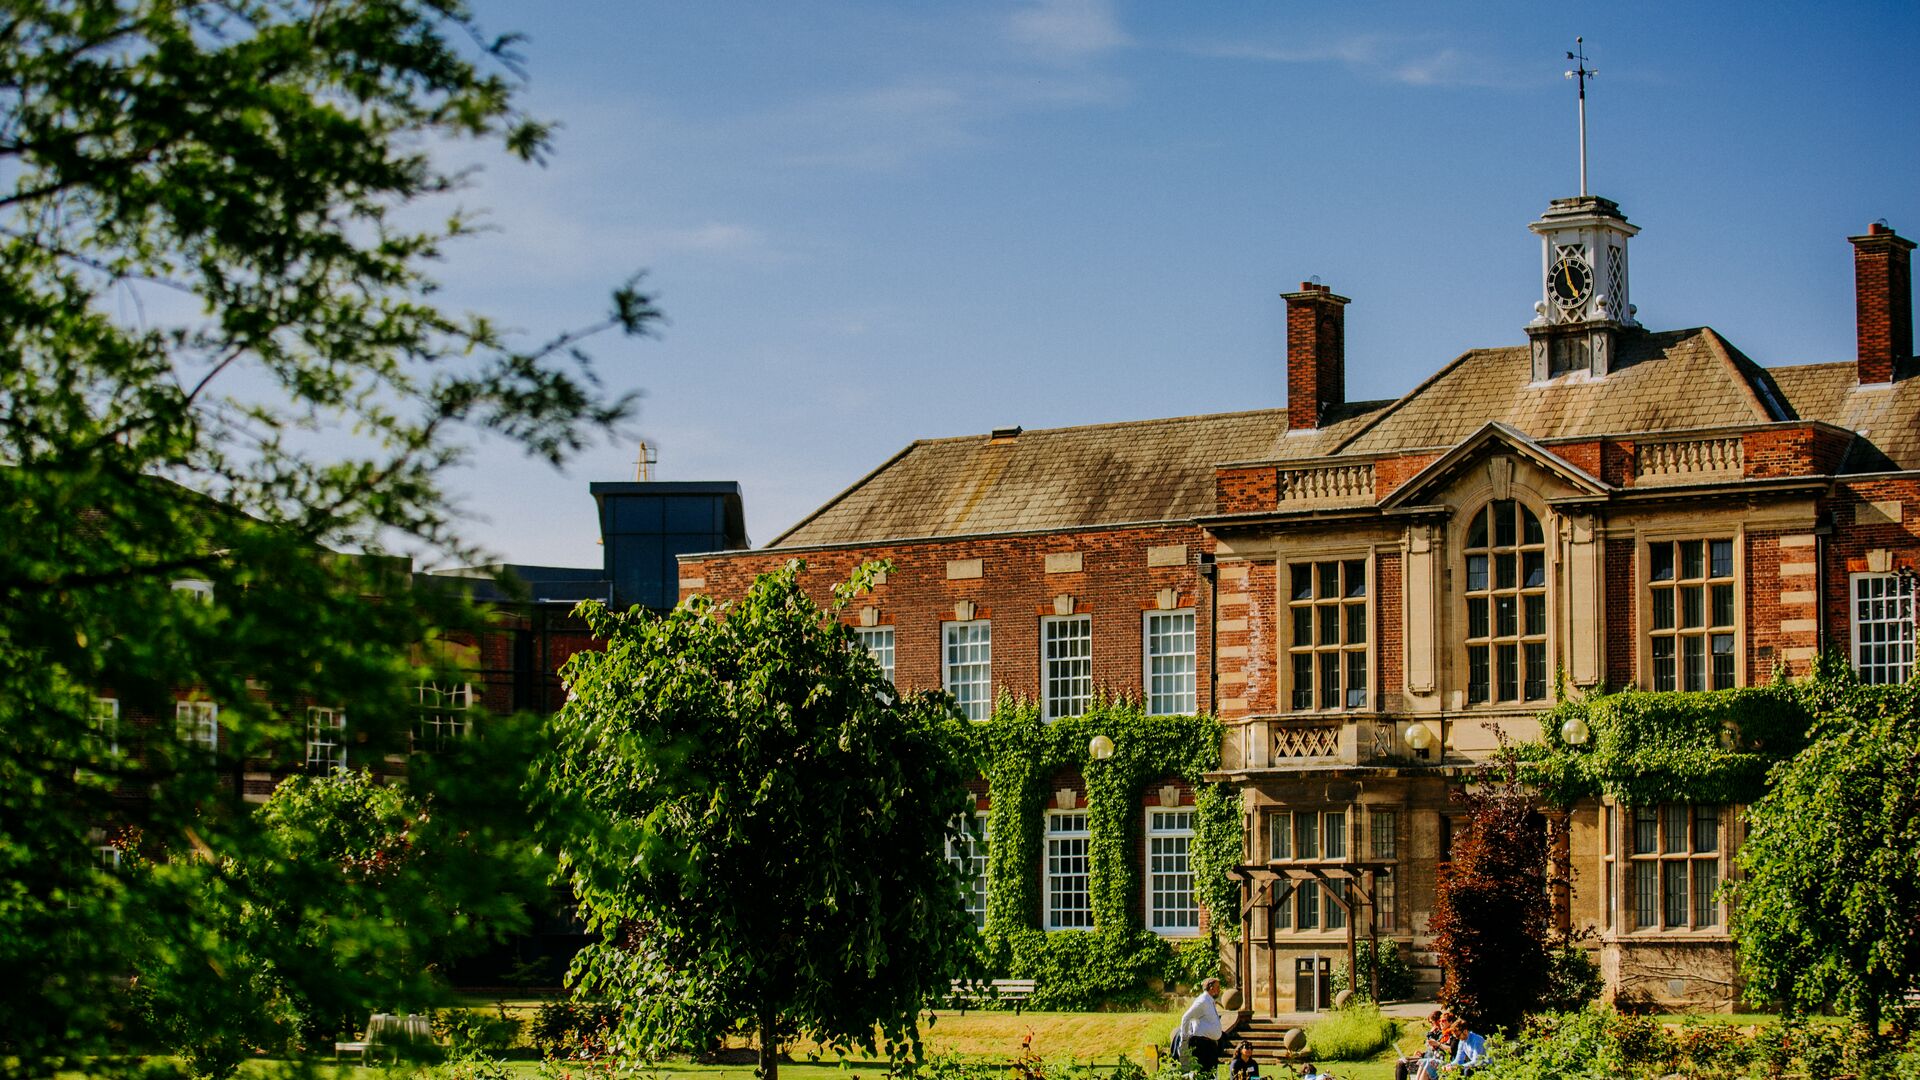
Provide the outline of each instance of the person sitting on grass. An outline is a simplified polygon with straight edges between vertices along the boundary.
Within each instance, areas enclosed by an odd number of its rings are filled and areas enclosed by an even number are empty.
[[[1336,1080],[1332,1075],[1318,1070],[1314,1062],[1307,1060],[1302,1066],[1299,1080]]]
[[[1237,1045],[1230,1063],[1230,1080],[1260,1080],[1260,1068],[1253,1056],[1251,1044],[1243,1040]]]
[[[1394,1070],[1394,1080],[1434,1080],[1440,1063],[1450,1057],[1442,1045],[1445,1037],[1442,1010],[1435,1010],[1428,1015],[1429,1028],[1426,1032],[1422,1051],[1415,1057],[1399,1056]]]
[[[1484,1037],[1471,1031],[1463,1020],[1456,1018],[1451,1033],[1458,1041],[1452,1060],[1445,1066],[1445,1071],[1463,1076],[1469,1076],[1486,1063],[1487,1055]]]

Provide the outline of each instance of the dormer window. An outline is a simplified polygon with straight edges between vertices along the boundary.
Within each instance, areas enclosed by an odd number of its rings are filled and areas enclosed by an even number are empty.
[[[1467,701],[1472,705],[1545,700],[1548,691],[1547,656],[1546,549],[1541,521],[1529,508],[1513,500],[1495,500],[1474,516],[1464,547],[1467,630]]]

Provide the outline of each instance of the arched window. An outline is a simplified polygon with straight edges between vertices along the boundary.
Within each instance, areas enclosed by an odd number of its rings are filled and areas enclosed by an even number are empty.
[[[1467,700],[1471,704],[1545,700],[1548,692],[1547,655],[1546,546],[1540,519],[1525,506],[1512,500],[1497,500],[1482,508],[1473,520],[1465,543],[1467,631]]]

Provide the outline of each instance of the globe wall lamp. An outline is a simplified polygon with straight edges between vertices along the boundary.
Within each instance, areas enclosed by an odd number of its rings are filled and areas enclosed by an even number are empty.
[[[1102,734],[1093,736],[1088,745],[1088,749],[1091,759],[1098,761],[1104,761],[1111,758],[1115,749],[1113,741],[1107,735]]]
[[[1581,747],[1588,743],[1591,736],[1591,731],[1589,725],[1577,715],[1568,719],[1560,728],[1560,735],[1564,743],[1572,747]]]
[[[1404,734],[1405,740],[1408,746],[1416,751],[1423,752],[1428,750],[1434,745],[1435,737],[1431,729],[1425,723],[1417,722],[1408,726]]]

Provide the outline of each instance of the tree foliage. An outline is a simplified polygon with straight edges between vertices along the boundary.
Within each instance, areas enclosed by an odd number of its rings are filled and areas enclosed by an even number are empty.
[[[1809,746],[1771,772],[1768,792],[1747,810],[1748,835],[1737,856],[1745,877],[1737,885],[1734,930],[1749,997],[1804,1012],[1836,1007],[1853,1016],[1865,1031],[1877,1032],[1882,1018],[1903,1019],[1902,997],[1920,988],[1920,686],[1866,687],[1829,677],[1816,698],[1823,706]]]
[[[124,878],[155,877],[193,909],[193,920],[214,935],[215,963],[190,967],[148,963],[134,993],[140,1012],[162,1044],[181,1047],[198,1075],[226,1076],[256,1047],[321,1046],[361,1026],[371,1012],[422,1012],[440,1000],[442,966],[500,935],[526,928],[525,907],[542,899],[547,868],[509,827],[489,829],[472,810],[439,813],[443,800],[423,801],[399,786],[379,784],[367,771],[341,771],[319,777],[295,777],[282,784],[258,811],[259,843],[237,858],[194,858],[187,852],[129,856],[119,871]],[[261,1007],[235,1012],[228,980],[238,977]],[[170,939],[164,934],[141,942],[144,951],[165,949]]]
[[[451,140],[481,140],[538,159],[548,129],[520,113],[511,39],[485,39],[459,0],[77,0],[19,0],[0,12],[0,499],[9,517],[0,550],[0,968],[31,993],[0,995],[0,1056],[31,1073],[111,1048],[125,1033],[124,986],[200,983],[194,1006],[240,1018],[260,999],[218,930],[221,906],[195,898],[206,882],[185,871],[117,875],[95,864],[94,847],[247,861],[271,845],[241,797],[249,769],[297,753],[310,704],[346,709],[357,755],[404,752],[416,645],[463,616],[385,559],[324,554],[394,545],[463,555],[438,478],[475,432],[493,432],[555,460],[630,408],[599,390],[571,333],[522,348],[486,319],[437,307],[427,267],[471,226],[458,214],[431,226],[427,207],[461,185],[430,153]],[[217,745],[205,748],[175,729],[174,699],[189,693],[219,706]],[[643,295],[623,288],[600,324],[638,332],[653,314]],[[117,702],[119,720],[96,720],[96,696]],[[182,578],[211,588],[176,592]]]
[[[1517,770],[1509,763],[1503,771],[1484,774],[1481,782],[1453,794],[1465,812],[1448,861],[1439,874],[1430,930],[1443,973],[1442,1000],[1477,1030],[1511,1030],[1542,1001],[1548,990],[1550,911],[1547,832],[1532,791],[1519,780]]]
[[[963,786],[972,773],[955,732],[950,702],[941,695],[899,697],[850,630],[833,617],[873,571],[864,567],[824,612],[798,584],[804,563],[760,577],[742,599],[722,606],[697,597],[662,617],[583,604],[580,612],[607,649],[573,656],[562,671],[573,696],[551,724],[552,753],[539,769],[547,821],[587,923],[601,939],[578,954],[572,975],[579,991],[623,1005],[622,1048],[642,1055],[709,1043],[745,1020],[759,1030],[763,1075],[774,1076],[781,1038],[799,1033],[837,1047],[876,1050],[875,1031],[890,1058],[918,1053],[916,1015],[961,970],[974,938],[956,873],[943,856],[968,805]]]

